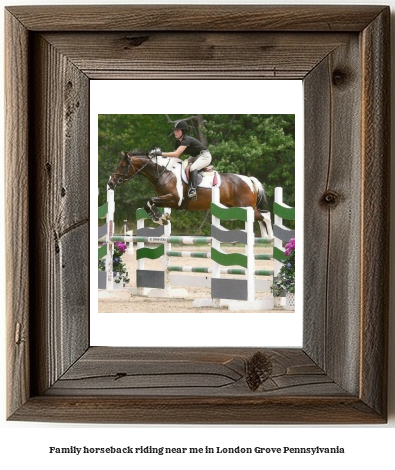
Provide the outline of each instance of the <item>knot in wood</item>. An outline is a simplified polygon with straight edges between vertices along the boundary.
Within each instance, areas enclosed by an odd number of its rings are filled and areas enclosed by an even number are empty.
[[[321,199],[321,203],[324,207],[328,207],[332,208],[337,206],[340,200],[340,197],[338,193],[332,190],[328,190],[322,195]]]
[[[339,68],[337,68],[333,71],[332,76],[332,81],[333,85],[338,86],[342,86],[348,83],[349,74],[346,71]]]
[[[124,45],[124,50],[129,50],[127,49],[138,47],[148,40],[149,38],[149,36],[140,36],[136,37],[130,36],[126,36],[125,39],[126,39],[128,43],[125,47]]]
[[[251,391],[256,391],[259,387],[264,382],[271,376],[273,369],[273,365],[270,357],[258,351],[247,361],[246,378],[246,382]]]

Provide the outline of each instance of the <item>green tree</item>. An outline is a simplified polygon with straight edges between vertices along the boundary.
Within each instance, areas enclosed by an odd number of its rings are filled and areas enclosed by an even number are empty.
[[[294,115],[206,115],[206,130],[210,144],[210,149],[217,168],[222,172],[234,172],[257,177],[265,186],[269,200],[272,202],[275,186],[283,186],[285,197],[289,205],[294,205],[295,167],[295,126]]]
[[[172,115],[158,114],[152,115],[144,114],[120,115],[99,115],[98,123],[99,145],[99,186],[100,190],[99,205],[104,203],[106,195],[106,185],[109,177],[116,168],[121,157],[121,151],[130,151],[134,149],[149,150],[157,146],[166,151],[172,150],[174,146],[174,139],[171,135],[172,123],[179,119],[186,119],[190,127],[189,134],[204,142],[209,148],[213,156],[213,164],[221,172],[233,172],[257,177],[265,186],[268,199],[268,207],[272,207],[274,188],[279,185],[284,188],[285,201],[290,205],[294,205],[295,179],[294,175],[295,165],[295,122],[294,115],[284,114],[267,114],[263,115],[239,114],[231,115],[211,114],[207,115],[197,114]],[[118,187],[116,191],[116,221],[121,224],[124,219],[134,221],[135,210],[142,205],[155,193],[147,180],[139,176]],[[174,233],[195,233],[199,229],[201,233],[210,233],[210,219],[205,212],[193,212],[179,211],[172,219],[172,229]]]

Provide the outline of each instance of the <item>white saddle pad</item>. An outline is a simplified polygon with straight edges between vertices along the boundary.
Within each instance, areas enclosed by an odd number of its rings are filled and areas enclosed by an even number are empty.
[[[187,184],[188,183],[183,165],[183,160],[177,158],[161,157],[156,157],[158,165],[165,167],[168,170],[174,173],[177,179],[177,190],[179,197],[178,207],[180,206],[183,200],[183,195],[182,180]],[[210,172],[203,172],[203,178],[201,182],[198,186],[205,188],[213,188],[213,182],[215,175],[217,183],[216,187],[221,187],[221,177],[219,173],[215,170]]]
[[[216,187],[220,187],[221,185],[221,177],[219,173],[215,170],[213,170],[213,171],[201,173],[203,177],[201,182],[198,185],[198,187],[207,188],[212,188],[213,186],[214,177],[216,176]],[[185,169],[182,166],[182,180],[188,185],[188,181],[186,177]]]

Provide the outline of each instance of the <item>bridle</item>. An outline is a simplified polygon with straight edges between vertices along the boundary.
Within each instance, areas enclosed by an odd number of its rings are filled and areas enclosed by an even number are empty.
[[[124,158],[126,157],[128,164],[122,169],[122,173],[118,172],[114,172],[111,177],[115,182],[116,186],[120,185],[129,180],[132,179],[144,170],[148,164],[152,161],[155,156],[147,156],[148,159],[146,163],[140,168],[130,176],[126,178],[129,172],[132,165],[133,155],[124,154]],[[163,168],[160,174],[159,171],[159,167],[158,160],[156,160],[157,180],[161,179],[160,178],[167,169],[170,159],[167,163]]]

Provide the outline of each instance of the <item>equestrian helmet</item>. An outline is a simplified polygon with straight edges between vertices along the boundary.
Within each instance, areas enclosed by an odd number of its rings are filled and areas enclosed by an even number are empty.
[[[179,129],[183,131],[183,135],[184,134],[188,131],[188,124],[183,120],[179,120],[174,123],[173,131],[175,129]]]

